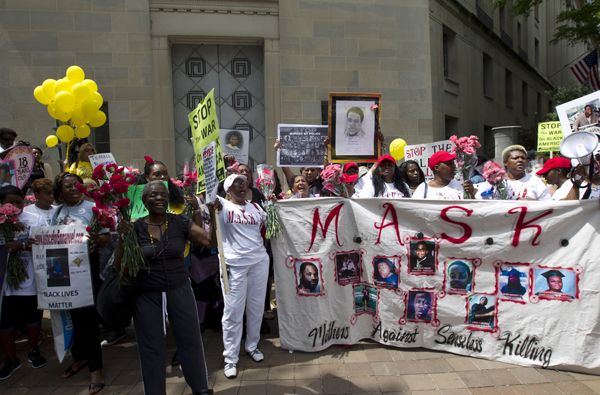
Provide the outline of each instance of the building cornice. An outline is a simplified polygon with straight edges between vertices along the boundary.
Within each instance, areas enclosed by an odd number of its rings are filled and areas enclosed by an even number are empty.
[[[176,12],[207,13],[230,14],[259,15],[268,15],[279,16],[279,1],[260,1],[248,0],[244,1],[236,0],[150,0],[149,3],[150,12]]]

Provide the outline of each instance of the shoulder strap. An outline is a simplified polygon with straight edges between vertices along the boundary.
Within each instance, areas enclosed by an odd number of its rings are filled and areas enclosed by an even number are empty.
[[[428,183],[429,182],[425,181],[425,186],[424,197],[426,200],[428,193]]]

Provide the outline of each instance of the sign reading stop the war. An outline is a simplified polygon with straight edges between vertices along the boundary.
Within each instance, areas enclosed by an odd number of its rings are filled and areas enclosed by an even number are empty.
[[[413,160],[417,162],[424,173],[427,181],[433,180],[433,173],[428,166],[430,157],[435,153],[442,150],[450,152],[453,146],[453,144],[448,140],[416,145],[407,145],[405,148],[405,160]]]

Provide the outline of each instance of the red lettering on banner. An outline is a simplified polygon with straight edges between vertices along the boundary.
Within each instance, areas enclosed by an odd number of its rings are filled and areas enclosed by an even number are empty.
[[[554,210],[549,210],[534,218],[529,221],[525,222],[525,217],[527,213],[527,207],[523,206],[513,208],[508,211],[510,214],[514,214],[519,213],[519,217],[516,224],[513,237],[512,244],[515,247],[517,247],[519,243],[521,231],[528,228],[535,228],[536,232],[534,237],[532,240],[532,245],[538,245],[540,242],[536,242],[542,231],[541,225],[530,225],[534,222],[552,213]]]
[[[386,203],[382,205],[386,210],[384,214],[380,226],[376,222],[374,225],[376,229],[379,229],[379,233],[377,241],[375,244],[380,244],[380,240],[381,234],[383,229],[390,226],[394,226],[399,244],[403,246],[404,244],[401,239],[399,230],[399,226],[396,211],[391,203]],[[391,213],[392,221],[384,225],[384,222],[389,212]]]
[[[464,233],[462,237],[456,238],[451,237],[445,233],[442,233],[442,239],[448,240],[452,243],[457,244],[461,244],[467,241],[471,237],[472,233],[472,228],[468,225],[466,223],[454,221],[448,217],[448,211],[452,209],[458,209],[466,212],[468,218],[473,212],[473,211],[460,206],[450,206],[443,209],[440,215],[441,219],[452,224],[458,225],[464,229]]]
[[[317,229],[320,227],[323,238],[326,238],[326,234],[329,226],[335,217],[335,229],[336,241],[339,246],[344,246],[340,242],[338,236],[338,227],[340,212],[344,204],[345,203],[341,203],[332,210],[327,216],[325,221],[325,225],[323,226],[320,220],[319,211],[318,207],[315,210],[313,216],[313,223],[312,228],[311,243],[308,250],[304,251],[306,252],[310,251],[314,243],[317,233]]]

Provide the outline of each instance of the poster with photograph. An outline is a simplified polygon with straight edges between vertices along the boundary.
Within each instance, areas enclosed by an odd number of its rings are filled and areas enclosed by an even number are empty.
[[[577,292],[577,282],[576,273],[570,269],[564,269],[536,268],[534,271],[535,286],[534,284],[535,295],[541,299],[565,301],[570,301],[576,298]]]
[[[409,145],[405,146],[405,161],[413,160],[417,162],[422,171],[424,172],[426,181],[430,181],[433,180],[433,172],[428,166],[430,157],[435,153],[439,151],[445,151],[450,152],[454,145],[448,140],[439,141],[430,143],[414,145]]]
[[[13,168],[14,170],[12,176],[16,178],[10,185],[15,185],[19,188],[22,189],[29,178],[32,172],[35,161],[33,151],[30,147],[23,145],[12,148],[0,163],[5,163],[10,161],[14,161]]]
[[[469,329],[476,330],[492,330],[495,328],[496,314],[496,297],[487,295],[478,295],[476,294],[468,297],[468,321]]]
[[[373,315],[377,315],[378,293],[378,289],[374,287],[366,285],[355,285],[354,290],[355,314],[359,314],[366,313]]]
[[[436,245],[435,241],[429,240],[416,240],[412,239],[410,243],[410,255],[409,274],[434,274],[436,270],[436,264],[437,260],[436,251]]]
[[[430,323],[432,319],[433,310],[434,293],[426,290],[410,290],[408,293],[408,303],[406,311],[406,319],[410,322],[419,322]]]
[[[55,310],[74,309],[89,306],[94,304],[87,238],[86,226],[78,225],[61,225],[55,226],[36,227],[32,228],[32,237],[36,239],[36,243],[32,247],[32,255],[34,259],[34,269],[38,295],[38,309]]]
[[[361,270],[361,261],[359,253],[355,252],[350,252],[346,253],[340,253],[336,255],[335,259],[336,263],[337,275],[337,282],[341,285],[345,285],[360,282]]]
[[[600,134],[600,128],[598,124],[600,113],[600,91],[595,92],[555,107],[556,108],[565,138],[573,132],[581,131],[585,131],[593,133]]]
[[[289,167],[322,167],[324,162],[324,156],[326,153],[326,146],[322,143],[328,136],[328,125],[304,125],[278,124],[278,137],[281,146],[277,153],[277,165]]]
[[[528,290],[529,286],[529,267],[520,265],[514,266],[507,264],[500,267],[499,286],[502,300],[509,300],[522,301],[526,300],[529,296]]]
[[[297,280],[296,283],[297,292],[299,295],[314,296],[322,295],[324,292],[321,273],[322,269],[319,259],[308,259],[306,260],[296,260],[294,266]]]
[[[398,257],[376,257],[373,259],[374,271],[373,269],[374,277],[374,284],[379,287],[386,288],[398,288],[399,278],[399,273],[400,266]]]
[[[249,158],[249,152],[250,136],[248,130],[226,129],[221,128],[219,131],[220,135],[221,149],[223,155],[233,155],[238,163],[243,164],[248,164]]]
[[[474,266],[471,260],[461,259],[459,260],[450,260],[446,262],[446,286],[449,293],[460,294],[464,294],[472,292],[473,288]]]

